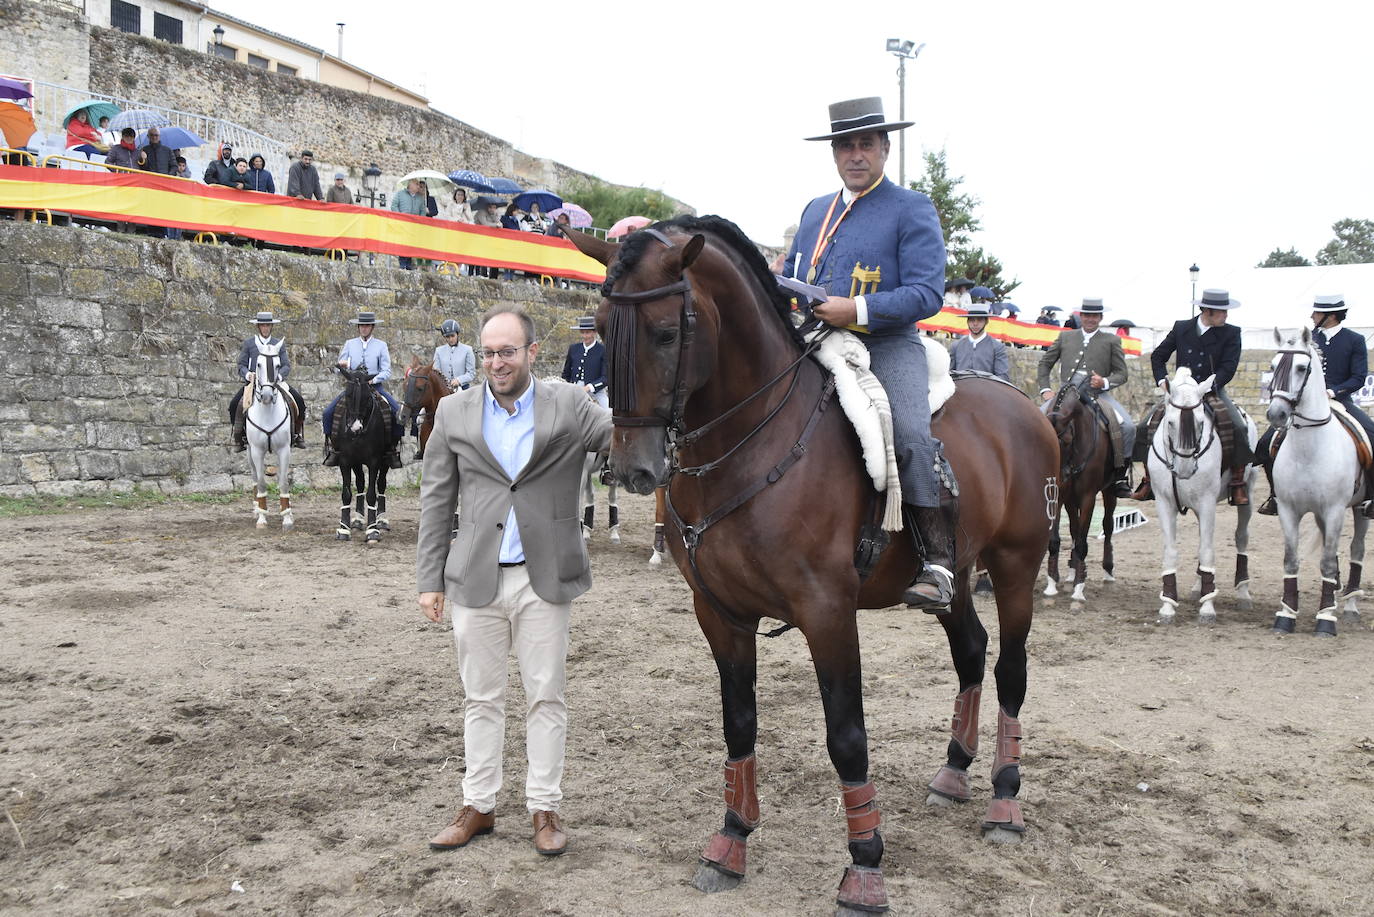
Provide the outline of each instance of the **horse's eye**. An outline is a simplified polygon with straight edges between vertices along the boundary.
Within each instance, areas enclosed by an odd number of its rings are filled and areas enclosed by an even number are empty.
[[[656,334],[655,339],[658,346],[669,346],[676,342],[678,334],[676,329],[665,329]]]

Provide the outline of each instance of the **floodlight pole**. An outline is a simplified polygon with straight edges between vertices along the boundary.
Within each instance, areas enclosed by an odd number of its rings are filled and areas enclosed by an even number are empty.
[[[925,42],[918,45],[909,40],[887,39],[886,49],[900,60],[897,73],[899,82],[899,106],[898,121],[905,121],[905,63],[907,59],[916,59],[925,46]],[[899,133],[899,183],[902,188],[907,187],[905,179],[905,132]]]

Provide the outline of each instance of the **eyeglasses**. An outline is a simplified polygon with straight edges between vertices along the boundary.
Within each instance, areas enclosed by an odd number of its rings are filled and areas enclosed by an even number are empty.
[[[517,347],[508,347],[497,350],[482,349],[476,350],[476,356],[483,362],[490,362],[499,356],[503,360],[509,361],[514,358],[519,351],[531,346],[532,342]]]

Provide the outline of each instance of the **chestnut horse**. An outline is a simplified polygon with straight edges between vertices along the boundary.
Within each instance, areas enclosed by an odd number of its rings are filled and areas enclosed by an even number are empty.
[[[1105,582],[1113,582],[1114,559],[1112,541],[1116,505],[1115,474],[1110,437],[1104,426],[1102,411],[1091,391],[1088,374],[1080,371],[1062,385],[1050,403],[1049,418],[1059,441],[1061,460],[1060,472],[1061,506],[1068,518],[1071,541],[1070,565],[1075,576],[1071,602],[1085,602],[1088,540],[1092,516],[1100,492],[1103,504],[1103,549],[1102,562]],[[1057,517],[1048,545],[1046,597],[1056,595],[1059,576],[1060,537]]]
[[[828,750],[841,782],[852,862],[845,872],[837,899],[842,911],[873,912],[888,907],[880,865],[883,849],[864,720],[857,608],[882,608],[898,603],[920,567],[909,530],[888,538],[872,524],[879,497],[863,467],[856,434],[833,397],[833,379],[805,354],[773,277],[755,246],[731,223],[718,217],[681,217],[638,232],[620,246],[564,230],[581,251],[610,266],[596,320],[607,342],[614,427],[610,463],[617,478],[639,495],[665,484],[671,555],[694,591],[695,611],[719,670],[726,746],[724,826],[706,845],[693,885],[706,892],[734,887],[746,871],[746,840],[761,818],[756,787],[756,628],[765,615],[800,629],[811,651],[825,714]],[[933,798],[968,800],[968,769],[977,748],[979,706],[988,635],[974,612],[968,573],[981,552],[992,574],[999,614],[1001,651],[996,671],[999,706],[992,800],[982,826],[995,839],[1018,839],[1024,828],[1018,800],[1021,729],[1018,720],[1027,682],[1025,645],[1032,618],[1034,580],[1048,541],[1046,486],[1057,479],[1058,448],[1050,424],[1023,394],[995,380],[968,379],[932,424],[958,477],[961,506],[955,600],[942,617],[960,683],[946,762],[931,784]],[[891,613],[919,628],[928,618],[904,609]]]
[[[419,430],[419,444],[415,457],[418,462],[423,456],[424,448],[433,429],[435,413],[439,399],[453,392],[444,376],[430,364],[421,364],[419,357],[414,357],[407,369],[401,420],[402,428],[408,427],[416,413],[422,409],[425,413],[425,419]]]

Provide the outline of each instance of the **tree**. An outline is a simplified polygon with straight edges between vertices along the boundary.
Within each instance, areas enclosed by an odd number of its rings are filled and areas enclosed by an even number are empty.
[[[977,284],[989,287],[1000,300],[1020,285],[1018,280],[1001,276],[1004,268],[1000,260],[984,252],[982,248],[973,245],[972,236],[983,227],[973,211],[982,203],[977,197],[959,190],[963,177],[950,175],[945,149],[923,153],[925,174],[911,183],[911,188],[926,194],[934,205],[940,220],[947,253],[946,280],[961,276],[971,279]]]
[[[1374,220],[1341,219],[1334,223],[1332,227],[1336,237],[1316,254],[1316,262],[1320,265],[1332,265],[1374,262]]]
[[[1255,266],[1261,268],[1298,267],[1311,266],[1311,262],[1297,252],[1296,248],[1291,248],[1287,250],[1282,250],[1276,247],[1263,261]]]
[[[669,198],[661,191],[639,187],[635,188],[619,187],[591,179],[579,179],[560,189],[560,196],[581,206],[590,213],[596,226],[607,228],[626,216],[638,215],[657,221],[669,219],[677,214],[677,209]]]

